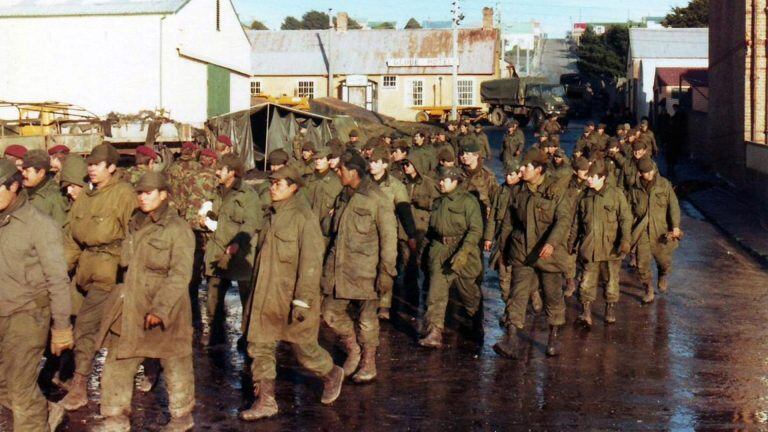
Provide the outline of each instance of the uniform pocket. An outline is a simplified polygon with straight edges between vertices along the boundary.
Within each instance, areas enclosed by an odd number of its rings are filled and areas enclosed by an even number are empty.
[[[366,235],[370,233],[372,229],[373,223],[373,217],[369,209],[361,208],[353,208],[353,224],[358,234]]]
[[[146,268],[159,271],[167,271],[170,266],[170,255],[171,241],[155,238],[148,241],[148,247],[146,259]]]
[[[616,210],[615,206],[611,205],[605,205],[604,208],[606,213],[606,217],[607,221],[612,223],[617,222],[617,217]]]
[[[278,257],[281,262],[289,263],[295,260],[298,253],[297,242],[297,234],[290,230],[281,231],[275,232],[276,244],[275,246],[277,250]]]

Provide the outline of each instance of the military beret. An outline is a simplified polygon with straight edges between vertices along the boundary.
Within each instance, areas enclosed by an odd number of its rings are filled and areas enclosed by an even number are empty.
[[[109,165],[117,164],[119,159],[119,153],[111,144],[103,143],[93,148],[90,154],[86,159],[87,164],[97,164],[101,162],[105,162]]]
[[[596,175],[603,178],[606,174],[606,167],[605,163],[603,159],[595,159],[591,164],[588,171],[588,176],[592,176]]]
[[[38,170],[42,169],[47,171],[50,170],[50,157],[46,151],[38,149],[34,149],[29,151],[25,154],[23,159],[22,168],[27,168],[32,167]]]
[[[504,169],[506,174],[515,173],[520,169],[521,165],[521,164],[520,160],[516,159],[511,159],[511,160],[504,164]]]
[[[476,142],[472,141],[462,146],[461,151],[464,153],[479,153],[480,151],[480,145]]]
[[[235,172],[238,177],[242,177],[245,172],[245,167],[243,161],[237,156],[233,154],[227,154],[222,156],[218,163],[220,167],[226,167],[231,170]]]
[[[455,180],[462,180],[464,175],[463,171],[457,167],[453,167],[439,166],[437,172],[437,180],[448,178]]]
[[[637,162],[637,167],[639,172],[641,173],[645,173],[650,172],[656,169],[656,167],[650,157],[646,157],[641,159]]]
[[[355,137],[359,137],[359,131],[356,129],[352,129],[349,133],[348,135],[350,138]]]
[[[636,139],[632,144],[632,147],[633,151],[637,151],[647,149],[647,145],[645,140],[640,139]]]
[[[200,156],[204,156],[212,158],[215,160],[219,159],[217,154],[214,150],[210,149],[204,149],[200,151]]]
[[[287,165],[270,174],[269,178],[273,180],[280,180],[285,179],[289,180],[300,187],[304,185],[301,173],[299,172],[297,168],[292,165]]]
[[[287,163],[289,159],[289,155],[285,150],[281,149],[276,149],[269,153],[268,158],[268,163],[271,165],[283,165]]]
[[[547,164],[549,160],[548,156],[544,152],[539,149],[534,147],[528,150],[525,154],[521,163],[524,166],[533,163],[537,163],[541,165]]]
[[[170,187],[163,173],[150,171],[141,176],[134,188],[136,192],[150,192],[156,190],[165,191],[169,191]]]
[[[61,174],[61,183],[64,185],[71,184],[83,187],[87,185],[87,164],[83,158],[78,155],[74,154],[66,157],[62,163]]]
[[[233,145],[232,141],[230,137],[226,135],[219,135],[217,138],[217,142],[221,143],[227,146],[227,147],[231,147]]]
[[[136,154],[139,154],[150,158],[153,160],[157,159],[158,155],[156,151],[150,147],[143,145],[139,145],[135,150]]]
[[[331,154],[331,150],[328,147],[317,149],[313,156],[313,159],[319,159],[328,158]]]
[[[27,151],[26,147],[17,144],[13,144],[5,148],[4,152],[4,156],[10,156],[14,157],[18,159],[23,159],[23,158]]]
[[[16,165],[8,159],[0,159],[0,184],[4,183],[10,179],[14,174],[18,172]]]
[[[452,149],[448,147],[444,147],[439,150],[437,157],[438,156],[438,161],[452,162],[456,161],[455,160],[455,155]]]
[[[390,163],[390,154],[385,147],[374,147],[371,156],[369,160],[372,162],[378,161],[380,160],[385,163]]]
[[[306,151],[315,152],[316,150],[315,145],[310,141],[305,141],[302,146],[302,151]]]
[[[63,145],[57,145],[48,149],[48,156],[52,156],[59,153],[64,154],[66,155],[70,153],[70,150],[67,146]]]
[[[368,164],[358,151],[351,150],[347,150],[342,156],[341,161],[344,166],[348,169],[357,171],[358,175],[363,176],[368,170]]]
[[[590,166],[590,164],[589,160],[583,157],[577,157],[573,162],[572,166],[575,171],[579,171],[588,170]]]
[[[198,146],[197,144],[193,142],[187,141],[182,144],[182,150],[190,151],[194,151],[198,150]]]

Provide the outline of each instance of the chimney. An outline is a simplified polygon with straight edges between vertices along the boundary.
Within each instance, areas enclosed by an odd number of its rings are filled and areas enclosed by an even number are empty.
[[[336,30],[340,32],[346,32],[348,28],[348,14],[345,12],[339,12],[337,15]]]
[[[484,7],[482,11],[483,15],[483,19],[482,30],[491,30],[494,28],[493,9],[489,7]]]

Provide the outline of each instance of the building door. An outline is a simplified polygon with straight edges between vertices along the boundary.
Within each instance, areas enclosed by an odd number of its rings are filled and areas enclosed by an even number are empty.
[[[371,111],[377,111],[377,83],[363,78],[354,80],[349,78],[341,83],[341,99],[346,102],[356,105]]]
[[[207,64],[207,115],[209,118],[230,112],[230,71],[215,65]]]

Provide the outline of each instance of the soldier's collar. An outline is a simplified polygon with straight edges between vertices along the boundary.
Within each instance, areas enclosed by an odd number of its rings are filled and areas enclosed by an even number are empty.
[[[152,212],[148,214],[149,218],[156,224],[165,225],[166,216],[168,215],[168,211],[169,207],[168,200],[165,200],[157,209]]]
[[[27,194],[25,190],[21,190],[18,194],[15,200],[4,210],[0,214],[0,227],[7,225],[12,217],[21,220],[22,220],[17,214],[17,210],[21,208],[26,204],[27,200]]]

